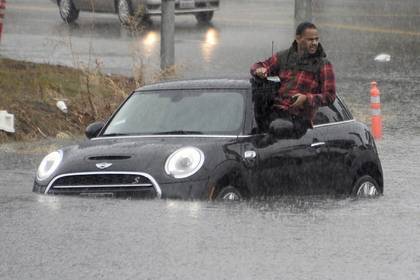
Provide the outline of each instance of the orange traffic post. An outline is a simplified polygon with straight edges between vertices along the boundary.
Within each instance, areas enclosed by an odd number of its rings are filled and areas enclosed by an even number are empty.
[[[372,81],[371,84],[370,94],[371,96],[371,131],[375,139],[381,139],[382,137],[382,122],[381,111],[380,96],[380,92],[377,86],[377,85],[376,81]]]
[[[6,0],[0,0],[0,40],[1,42],[1,38],[3,29],[3,24],[5,12],[6,4]]]

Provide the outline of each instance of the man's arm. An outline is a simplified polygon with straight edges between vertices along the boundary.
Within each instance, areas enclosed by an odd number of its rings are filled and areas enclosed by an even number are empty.
[[[273,56],[264,61],[258,62],[252,65],[250,71],[251,75],[255,77],[265,78],[268,76],[274,75],[278,75],[280,69],[279,68],[279,61],[278,56],[279,55],[275,54]]]
[[[321,88],[320,94],[307,94],[307,100],[308,104],[312,107],[327,106],[333,103],[336,97],[335,77],[332,64],[328,62],[321,67],[320,72],[320,90]]]

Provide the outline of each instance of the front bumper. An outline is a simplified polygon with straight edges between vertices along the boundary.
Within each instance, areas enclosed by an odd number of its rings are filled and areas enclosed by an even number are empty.
[[[219,0],[197,0],[193,1],[179,0],[175,0],[175,14],[196,14],[202,12],[209,12],[214,11],[219,9]],[[161,15],[162,13],[161,8],[162,0],[148,0],[145,4],[145,11],[147,15]],[[144,1],[140,0],[136,0],[132,2],[134,7],[142,7],[144,2]],[[192,4],[189,6],[185,6],[182,4],[187,2]]]
[[[107,196],[118,197],[160,198],[194,199],[204,199],[208,198],[209,189],[208,186],[208,179],[193,181],[189,181],[175,182],[159,184],[153,177],[146,173],[110,172],[85,172],[81,173],[63,174],[55,177],[47,184],[43,184],[35,180],[33,187],[33,192],[46,194],[59,195]],[[136,182],[132,182],[134,177]]]
[[[194,181],[190,181],[175,183],[161,184],[160,186],[162,190],[162,198],[188,199],[201,199],[203,200],[208,199],[209,195],[208,179],[204,180]]]

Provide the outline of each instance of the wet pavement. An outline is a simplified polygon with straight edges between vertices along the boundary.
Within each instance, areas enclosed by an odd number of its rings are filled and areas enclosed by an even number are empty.
[[[372,200],[335,199],[328,197],[281,197],[264,201],[249,201],[233,204],[168,200],[123,200],[115,199],[43,196],[31,192],[33,177],[38,163],[45,153],[68,143],[54,140],[46,140],[34,143],[2,144],[0,150],[0,279],[176,279],[420,279],[420,133],[419,119],[420,89],[420,34],[417,29],[420,19],[420,4],[415,1],[390,1],[326,0],[316,2],[314,17],[321,30],[322,41],[336,70],[338,90],[357,119],[369,123],[369,83],[376,79],[380,88],[384,123],[384,139],[377,142],[384,170],[385,196]],[[93,26],[90,13],[81,13],[78,25],[70,27],[62,23],[55,6],[47,1],[14,0],[8,7],[4,34],[0,47],[0,54],[10,57],[76,66],[100,58],[105,71],[126,74],[132,73],[132,65],[141,60],[150,70],[157,71],[159,51],[159,19],[137,37],[120,27],[116,15],[97,15]],[[258,1],[233,0],[222,2],[221,10],[215,14],[213,26],[197,26],[194,17],[177,17],[176,51],[179,77],[247,77],[249,64],[270,55],[272,40],[276,49],[288,47],[293,29],[293,1]],[[375,63],[374,57],[381,52],[392,55],[389,63]]]
[[[420,102],[415,102],[420,90],[420,33],[417,28],[420,23],[420,4],[413,0],[407,0],[397,4],[393,1],[331,0],[314,1],[314,22],[319,26],[322,42],[330,60],[335,68],[338,92],[349,104],[357,118],[369,122],[369,89],[371,80],[376,80],[381,91],[383,117],[387,120],[384,130],[420,131],[420,126],[412,121],[413,115],[420,110]],[[64,23],[59,16],[57,7],[52,2],[41,0],[16,0],[8,4],[2,41],[0,45],[0,52],[3,56],[40,62],[92,69],[98,65],[103,72],[132,75],[141,68],[148,83],[152,82],[159,76],[160,18],[153,17],[152,25],[147,25],[139,32],[132,32],[120,26],[117,15],[81,13],[76,24],[70,26]],[[249,67],[253,62],[269,57],[273,51],[289,47],[294,29],[293,14],[294,8],[292,0],[265,0],[257,3],[250,1],[231,0],[221,2],[221,9],[215,13],[212,25],[208,26],[198,25],[194,17],[190,15],[176,17],[175,49],[176,53],[176,78],[193,78],[224,77],[249,78]],[[375,62],[374,57],[381,53],[391,54],[391,61],[386,63]]]

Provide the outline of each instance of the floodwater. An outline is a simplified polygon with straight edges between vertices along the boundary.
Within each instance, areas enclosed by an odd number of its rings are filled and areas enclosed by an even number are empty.
[[[57,279],[103,279],[420,279],[420,194],[418,186],[420,179],[417,162],[420,148],[419,137],[384,139],[378,143],[385,175],[385,195],[377,199],[366,200],[336,199],[328,197],[283,197],[260,201],[253,200],[230,204],[201,201],[155,200],[132,200],[52,196],[31,193],[31,185],[38,156],[29,156],[26,148],[20,145],[3,145],[1,153],[2,161],[0,195],[0,279]],[[51,143],[42,143],[49,147]]]
[[[200,201],[156,200],[132,200],[51,196],[38,195],[31,192],[33,179],[38,163],[46,152],[78,140],[47,140],[31,143],[1,144],[0,150],[0,279],[301,279],[420,279],[420,127],[419,123],[420,97],[420,35],[417,30],[420,12],[419,1],[392,1],[326,0],[317,2],[314,17],[321,30],[321,39],[336,70],[338,90],[356,118],[369,124],[369,89],[371,80],[376,80],[381,92],[384,138],[377,143],[384,171],[385,194],[377,199],[365,200],[339,199],[328,197],[279,197],[263,201],[254,200],[231,204]],[[215,15],[212,35],[207,38],[208,30],[196,26],[192,17],[178,20],[178,60],[187,66],[180,77],[227,76],[246,76],[250,63],[271,55],[271,42],[275,37],[275,48],[286,48],[290,42],[292,1],[281,1],[286,9],[280,10],[274,0],[261,0],[262,6],[250,1],[225,1],[219,14]],[[131,72],[127,66],[132,56],[123,54],[132,38],[119,28],[116,17],[101,15],[91,34],[88,14],[82,14],[79,26],[68,28],[59,22],[57,12],[38,1],[41,6],[17,6],[30,1],[16,0],[11,6],[8,21],[0,50],[8,56],[39,61],[47,57],[55,62],[65,64],[71,61],[71,54],[59,48],[54,53],[47,41],[71,36],[80,59],[86,61],[89,40],[97,47],[95,55],[100,56],[110,69],[119,72]],[[145,63],[156,64],[155,36],[145,32],[142,49],[148,56]],[[377,63],[373,59],[379,53],[391,54],[391,62]],[[34,32],[27,23],[32,12],[34,21],[46,23]],[[245,19],[241,16],[250,8],[254,12]],[[158,20],[150,31],[160,28]]]

